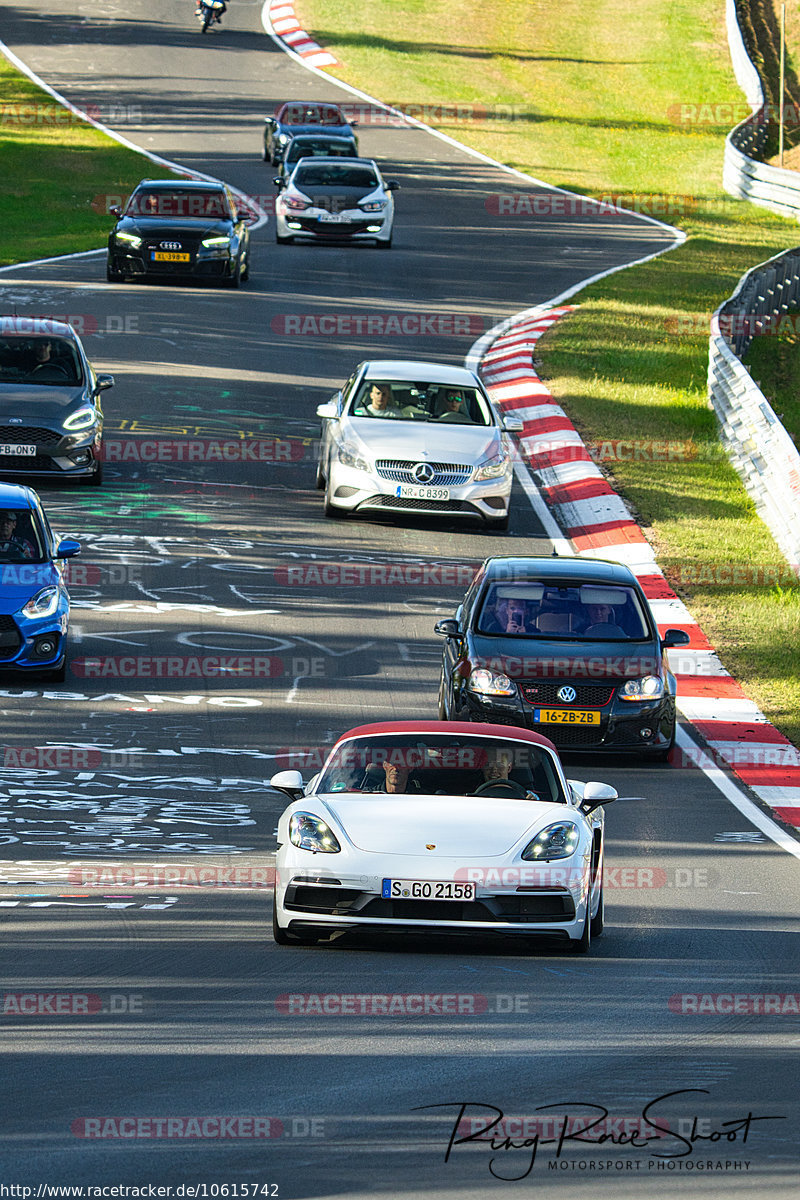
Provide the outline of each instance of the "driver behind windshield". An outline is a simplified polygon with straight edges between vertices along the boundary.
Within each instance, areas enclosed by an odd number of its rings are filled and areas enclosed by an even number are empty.
[[[32,561],[36,556],[35,547],[27,540],[17,535],[18,514],[12,510],[2,510],[0,514],[0,559],[7,562]]]

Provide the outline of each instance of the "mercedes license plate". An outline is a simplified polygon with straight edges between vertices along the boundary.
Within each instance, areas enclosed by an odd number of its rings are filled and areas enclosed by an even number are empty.
[[[411,485],[397,485],[395,496],[400,497],[439,501],[445,501],[449,499],[449,488]]]
[[[470,882],[406,880],[402,879],[382,879],[382,899],[417,899],[451,901],[471,901],[475,899],[475,883]]]
[[[534,709],[533,713],[534,721],[542,723],[550,723],[584,725],[600,725],[600,712],[586,710]]]
[[[18,444],[0,444],[0,454],[6,455],[27,456],[35,456],[36,452],[36,445]]]

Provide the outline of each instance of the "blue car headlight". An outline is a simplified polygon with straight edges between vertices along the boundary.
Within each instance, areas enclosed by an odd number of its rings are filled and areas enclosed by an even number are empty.
[[[22,614],[30,619],[40,619],[50,617],[57,611],[59,602],[59,587],[51,585],[42,589],[31,598],[22,609]]]
[[[529,861],[546,861],[565,858],[571,856],[577,848],[580,840],[580,832],[578,827],[573,821],[560,821],[543,829],[535,836],[522,853],[522,859]]]
[[[312,814],[303,812],[296,812],[291,817],[289,823],[289,837],[292,845],[314,853],[341,853],[341,848],[335,836],[328,825],[320,818]]]

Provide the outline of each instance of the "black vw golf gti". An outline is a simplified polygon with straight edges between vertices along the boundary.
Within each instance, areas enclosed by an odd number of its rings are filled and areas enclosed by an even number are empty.
[[[230,190],[222,183],[165,180],[142,180],[130,197],[124,211],[117,208],[110,209],[118,219],[108,242],[107,276],[108,282],[118,282],[130,277],[161,279],[188,277],[215,281],[225,286],[238,287],[249,275],[249,231]]]
[[[445,638],[438,713],[443,720],[493,722],[526,727],[548,736],[561,750],[573,752],[608,750],[664,758],[674,743],[676,682],[667,662],[666,649],[689,644],[689,635],[683,630],[669,629],[661,637],[644,594],[634,574],[624,565],[589,558],[499,557],[484,561],[454,617],[439,621],[434,630]]]

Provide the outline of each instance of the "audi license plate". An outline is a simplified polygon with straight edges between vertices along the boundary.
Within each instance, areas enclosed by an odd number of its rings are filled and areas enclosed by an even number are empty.
[[[0,454],[6,455],[27,456],[35,456],[36,452],[36,445],[18,444],[0,444]]]
[[[382,899],[418,899],[450,901],[471,901],[475,899],[475,882],[442,882],[394,879],[382,879]]]
[[[151,251],[151,260],[161,262],[190,262],[191,258],[190,253],[185,253],[158,251]]]
[[[600,725],[600,712],[584,710],[538,709],[534,709],[533,716],[535,722],[583,725]]]
[[[449,488],[439,487],[408,485],[405,484],[397,486],[395,494],[397,497],[412,498],[437,501],[447,501],[449,498]]]

